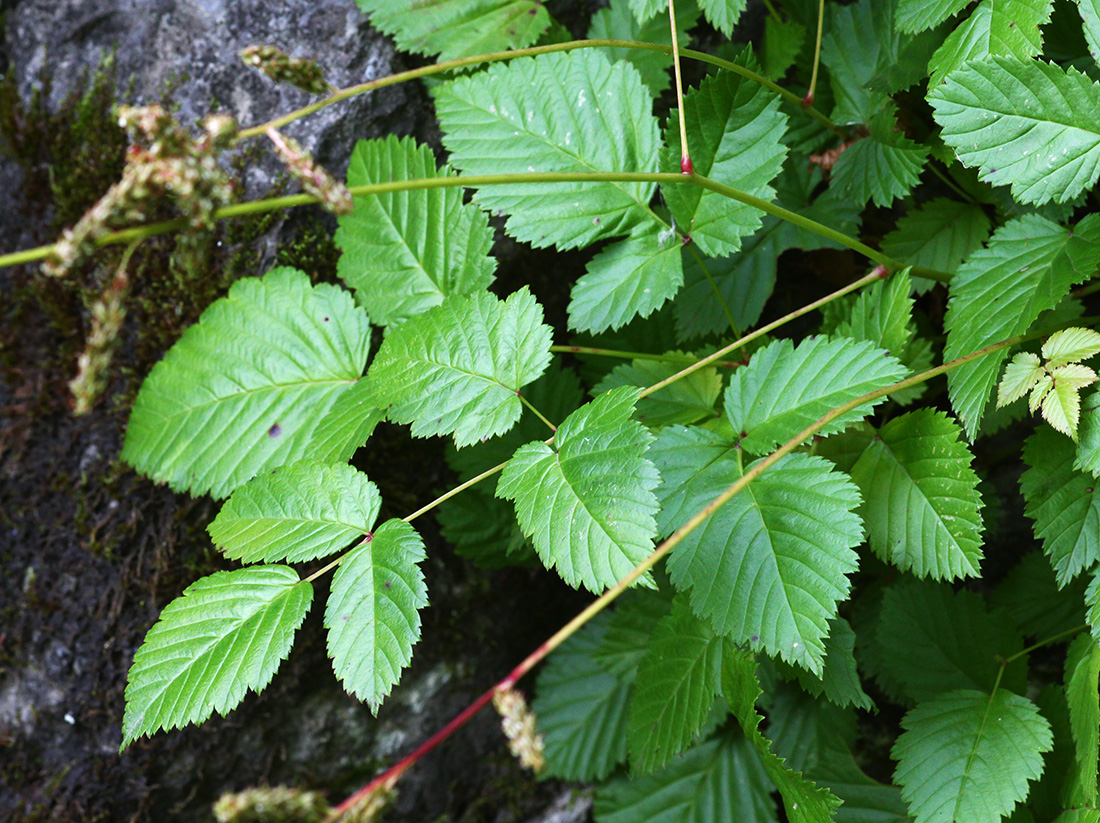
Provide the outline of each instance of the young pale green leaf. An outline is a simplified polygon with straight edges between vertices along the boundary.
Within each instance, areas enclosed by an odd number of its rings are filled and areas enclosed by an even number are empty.
[[[908,371],[898,360],[869,342],[843,338],[810,337],[796,347],[788,340],[777,341],[754,353],[748,365],[734,372],[725,394],[725,409],[731,425],[741,436],[740,445],[751,453],[762,454],[799,433],[830,410],[872,391],[888,386],[904,377]],[[844,414],[827,424],[819,433],[823,435],[839,431],[868,414],[881,398]]]
[[[299,578],[295,571],[285,566],[260,566],[213,574],[196,581],[164,608],[156,624],[149,630],[128,674],[122,749],[142,735],[204,721],[216,710],[223,715],[238,705],[249,690],[260,692],[270,681],[282,660],[289,654],[295,632],[301,624],[312,600],[313,586]]]
[[[543,323],[542,308],[525,287],[502,302],[486,292],[446,298],[442,304],[409,320],[388,334],[368,373],[377,401],[394,421],[412,424],[412,434],[420,437],[453,433],[457,446],[465,446],[509,430],[519,418],[523,409],[517,392],[542,374],[550,362],[551,329]]]
[[[722,692],[743,732],[753,744],[765,769],[781,794],[788,819],[793,823],[830,823],[841,801],[826,788],[815,784],[787,766],[782,758],[773,751],[771,743],[759,730],[761,718],[756,709],[756,701],[762,692],[756,674],[757,664],[753,654],[743,651],[724,655],[722,677]]]
[[[774,823],[776,815],[775,803],[771,796],[773,786],[755,750],[742,734],[733,730],[691,749],[665,769],[639,778],[627,779],[621,776],[599,790],[595,802],[595,818],[598,823],[720,823]]]
[[[1034,214],[1010,221],[994,233],[987,248],[975,252],[956,273],[950,284],[951,296],[945,323],[948,334],[943,360],[948,361],[1027,330],[1043,311],[1053,309],[1068,293],[1071,287],[1091,276],[1100,260],[1100,220],[1091,215],[1080,222],[1072,232]],[[1008,352],[1002,351],[952,369],[947,378],[952,403],[971,440],[976,437],[986,405]]]
[[[1034,521],[1035,536],[1042,540],[1044,550],[1055,570],[1059,586],[1063,587],[1078,574],[1100,560],[1100,495],[1097,491],[1095,478],[1074,470],[1075,448],[1073,442],[1044,427],[1026,440],[1023,453],[1024,461],[1031,467],[1021,475],[1020,488],[1026,502],[1025,514]]]
[[[870,697],[864,692],[856,666],[854,651],[856,636],[849,623],[844,618],[838,617],[830,621],[829,632],[825,640],[825,657],[823,675],[818,678],[801,668],[777,662],[777,668],[786,676],[795,678],[805,691],[817,697],[823,694],[828,701],[840,707],[852,705],[865,710],[871,710],[874,705]]]
[[[981,205],[938,198],[914,208],[898,221],[897,227],[882,239],[882,252],[906,264],[947,272],[954,272],[969,255],[980,248],[989,235],[991,224]],[[919,291],[924,291],[934,285],[934,281],[915,277],[915,284]]]
[[[715,406],[722,389],[722,379],[716,367],[705,367],[640,400],[637,409],[637,420],[654,429],[673,424],[688,424],[716,416]],[[688,364],[637,358],[630,363],[617,366],[592,391],[596,396],[619,386],[646,388],[681,371]],[[683,352],[670,352],[677,355]]]
[[[567,780],[603,780],[627,755],[627,708],[629,704],[630,686],[605,670],[595,659],[606,632],[609,619],[602,613],[565,642],[551,656],[539,675],[537,695],[532,704],[544,742],[544,752],[548,775]]]
[[[998,585],[989,599],[990,605],[1009,615],[1020,634],[1030,637],[1043,638],[1069,631],[1085,623],[1084,599],[1088,581],[1084,576],[1078,577],[1063,589],[1058,586],[1053,568],[1040,549],[1027,553]]]
[[[765,200],[772,200],[776,193],[771,184],[781,171],[788,149],[781,143],[788,119],[779,109],[779,98],[756,83],[732,72],[722,71],[704,79],[699,88],[687,94],[684,100],[684,112],[688,130],[688,148],[697,173]],[[679,230],[690,235],[693,243],[704,253],[711,256],[726,255],[739,249],[742,237],[753,234],[761,225],[761,211],[697,186],[672,185],[661,189]],[[669,115],[665,137],[668,148],[662,153],[662,168],[679,170],[681,161],[677,113]]]
[[[1038,356],[1031,352],[1018,352],[1005,368],[1005,372],[998,386],[997,408],[1002,407],[1019,399],[1031,392],[1040,380],[1046,373]]]
[[[1042,754],[1052,749],[1053,741],[1049,724],[1031,701],[1000,688],[992,694],[965,689],[948,692],[911,710],[901,722],[906,730],[897,740],[890,755],[899,762],[895,776],[916,823],[949,823],[956,820],[971,823],[995,823],[1028,794],[1027,782],[1038,778],[1043,768]]]
[[[412,526],[402,520],[389,520],[382,524],[365,543],[352,550],[343,560],[336,572],[326,607],[324,623],[328,631],[327,647],[336,674],[349,692],[366,701],[374,714],[412,657],[412,647],[420,636],[420,609],[428,604],[427,591],[419,564],[425,557],[423,541]]]
[[[589,263],[585,272],[574,285],[568,309],[570,327],[579,331],[597,332],[619,328],[637,316],[647,317],[677,293],[683,282],[681,245],[674,232],[662,229],[654,220],[637,228],[630,237],[604,247]]]
[[[867,525],[869,546],[882,559],[921,578],[950,579],[978,575],[982,552],[981,499],[977,491],[978,477],[971,467],[972,456],[960,438],[961,430],[948,416],[933,409],[923,409],[895,418],[885,425],[864,451],[852,471],[852,478],[860,490],[864,500],[860,513]]]
[[[1070,644],[1065,665],[1065,687],[1071,722],[1071,728],[1076,750],[1076,763],[1079,784],[1083,790],[1085,803],[1094,809],[1097,804],[1098,757],[1100,753],[1100,694],[1097,689],[1100,678],[1100,647],[1089,632],[1082,632]]]
[[[1082,19],[1084,35],[1091,55],[1094,61],[1100,63],[1100,0],[1076,0],[1078,11]]]
[[[1100,174],[1100,127],[1087,113],[1100,106],[1100,86],[1079,71],[1036,60],[1024,62],[1008,57],[991,57],[951,73],[944,84],[934,86],[928,96],[945,142],[954,149],[963,164],[980,168],[982,179],[994,185],[1009,184],[1016,199],[1025,203],[1067,202],[1095,184]]]
[[[660,621],[653,633],[648,651],[640,661],[629,715],[627,732],[632,775],[636,776],[662,767],[685,749],[702,727],[720,691],[723,650],[730,641],[716,634],[709,624],[695,616],[685,598],[681,596],[673,600],[671,613]]]
[[[1049,374],[1051,384],[1049,392],[1042,399],[1042,415],[1052,427],[1076,441],[1080,409],[1080,389],[1097,381],[1097,375],[1092,369],[1084,365],[1071,363],[1052,370]]]
[[[428,55],[439,55],[440,61],[527,46],[535,42],[550,23],[550,18],[542,2],[538,0],[357,0],[360,9],[369,14],[372,26],[392,36],[400,50]]]
[[[246,563],[283,561],[302,562],[327,555],[368,534],[377,516],[381,501],[377,487],[362,473],[347,465],[334,465],[307,459],[259,476],[235,491],[208,528],[211,540],[228,556]]]
[[[611,39],[650,43],[671,47],[672,41],[668,13],[651,15],[641,23],[634,15],[627,0],[616,0],[607,7],[594,13],[586,37],[590,39]],[[644,84],[654,97],[660,96],[671,84],[670,63],[667,55],[660,52],[635,49],[609,48],[602,51],[612,63],[622,60],[629,62],[640,74]],[[678,39],[680,43],[688,42],[688,31],[694,27],[700,15],[700,10],[694,1],[676,2],[676,15]]]
[[[708,22],[728,37],[732,36],[733,30],[741,14],[746,8],[747,0],[697,0]]]
[[[656,171],[660,138],[650,96],[635,69],[623,61],[613,65],[596,49],[567,53],[554,53],[497,64],[480,73],[442,85],[435,91],[436,109],[451,164],[466,174],[523,174],[533,172]],[[537,247],[552,245],[565,249],[588,245],[599,239],[629,234],[636,226],[654,221],[648,206],[655,186],[651,183],[531,183],[479,188],[474,199],[487,210],[510,215],[505,226],[508,233]]]
[[[1002,660],[1020,652],[1024,646],[1022,638],[1004,615],[990,613],[978,596],[966,590],[954,592],[945,584],[911,581],[890,587],[885,594],[875,640],[880,662],[888,678],[899,684],[909,698],[917,702],[928,700],[945,691],[962,688],[989,690],[998,682]],[[1011,689],[1026,689],[1026,660],[1021,658],[1005,667],[1000,684]]]
[[[832,184],[858,204],[866,204],[869,199],[879,206],[890,207],[897,198],[905,197],[916,184],[930,149],[909,139],[895,129],[896,117],[892,107],[871,119],[869,136],[854,143],[842,153],[833,168]]]
[[[331,285],[312,286],[304,273],[282,266],[262,277],[237,280],[227,296],[210,305],[195,325],[189,328],[142,384],[128,425],[122,459],[139,471],[178,490],[223,497],[259,473],[309,457],[333,463],[347,460],[378,421],[373,410],[353,421],[340,398],[354,390],[366,364],[370,338],[369,320],[347,291]]]
[[[637,392],[630,387],[605,393],[569,416],[557,430],[554,449],[540,441],[520,447],[502,473],[497,488],[497,495],[515,502],[517,519],[547,568],[556,568],[566,582],[574,586],[581,584],[597,594],[616,583],[652,551],[657,503],[653,490],[660,480],[654,465],[643,455],[653,436],[632,418]]]
[[[930,78],[928,88],[939,88],[945,76],[972,61],[982,61],[1001,54],[1016,64],[1038,55],[1042,48],[1041,26],[1049,21],[1054,0],[983,0],[970,15],[943,43],[929,61]],[[1028,94],[1039,94],[1033,90]]]
[[[898,0],[895,21],[895,25],[898,31],[909,33],[915,33],[932,28],[955,14],[968,4],[969,0]]]
[[[342,251],[337,273],[356,293],[360,304],[365,306],[374,322],[383,325],[395,324],[441,303],[447,294],[465,294],[485,289],[492,282],[496,261],[488,255],[494,239],[485,214],[472,205],[464,203],[461,188],[436,188],[357,196],[353,213],[341,216],[335,238]],[[406,180],[445,178],[453,176],[447,167],[438,170],[430,147],[392,136],[382,140],[358,141],[347,169],[349,186]]]
[[[1042,346],[1042,354],[1048,361],[1048,367],[1055,368],[1088,359],[1100,352],[1100,332],[1085,328],[1073,327],[1056,332],[1050,336]]]
[[[824,643],[829,621],[836,616],[837,603],[847,595],[850,585],[846,575],[856,569],[857,557],[852,548],[862,541],[861,523],[853,511],[859,502],[858,492],[846,476],[834,471],[825,459],[798,454],[783,458],[685,538],[669,558],[668,567],[672,581],[680,591],[689,590],[692,607],[720,633],[821,674],[826,650]],[[658,493],[664,510],[694,513],[702,509],[742,475],[736,456],[719,456],[701,470],[695,455],[710,448],[696,430],[672,429],[662,436],[652,455],[665,481]],[[679,527],[681,522],[662,513],[662,526]],[[686,484],[677,488],[672,484],[686,475]],[[674,448],[681,441],[687,448]]]

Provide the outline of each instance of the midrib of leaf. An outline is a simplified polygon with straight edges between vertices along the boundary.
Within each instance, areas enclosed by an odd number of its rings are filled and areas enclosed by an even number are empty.
[[[591,520],[599,526],[601,532],[613,546],[620,546],[619,541],[608,532],[605,523],[593,513],[587,504],[583,496],[578,493],[571,479],[567,474],[561,460],[560,452],[554,451],[555,460],[563,480],[579,503],[581,508],[587,513]],[[598,451],[589,451],[585,453],[585,457],[593,457],[602,453],[607,453],[611,449],[605,448]]]
[[[978,731],[974,738],[964,771],[963,778],[957,793],[952,815],[952,820],[958,820],[959,808],[969,777],[974,758],[977,752],[978,745],[984,736],[984,731],[994,697],[997,693],[1004,670],[1004,664],[998,671],[993,688],[989,694]]]
[[[204,402],[188,406],[180,412],[162,416],[166,420],[173,420],[214,405],[222,404],[232,399],[255,396],[267,392],[300,388],[317,387],[334,387],[345,384],[355,384],[360,378],[348,379],[308,380],[286,383],[272,383],[254,388],[242,388],[239,392],[219,396]],[[249,410],[252,402],[242,410]]]

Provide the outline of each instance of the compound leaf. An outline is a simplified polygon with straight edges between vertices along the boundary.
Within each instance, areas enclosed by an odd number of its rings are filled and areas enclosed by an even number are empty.
[[[488,255],[494,239],[485,214],[472,205],[463,202],[462,189],[454,187],[391,192],[356,196],[354,212],[340,217],[335,240],[342,250],[337,273],[356,293],[360,304],[365,306],[374,322],[383,325],[395,324],[441,303],[447,294],[465,294],[485,289],[492,282],[496,261]],[[392,136],[382,140],[358,141],[348,168],[348,184],[353,186],[405,180],[453,177],[448,167],[438,170],[430,147]]]
[[[934,86],[928,96],[945,142],[954,149],[964,165],[980,168],[982,179],[994,185],[1010,184],[1016,200],[1026,203],[1067,202],[1094,185],[1100,174],[1100,128],[1088,113],[1100,106],[1100,86],[1079,71],[1036,60],[1022,61],[1005,57],[994,57],[969,64],[948,76],[944,84]],[[1017,33],[1026,28],[1019,19],[1013,18]]]
[[[732,72],[722,71],[705,79],[699,87],[685,96],[684,110],[688,131],[688,148],[697,173],[765,200],[772,200],[776,194],[771,182],[780,174],[787,151],[782,141],[788,117],[779,110],[779,99],[758,84]],[[760,227],[762,213],[755,208],[697,186],[669,185],[662,192],[680,231],[691,236],[692,241],[707,255],[718,256],[737,251],[741,245],[741,238],[752,234]],[[680,148],[668,148],[663,152],[662,165],[665,169],[680,170]],[[669,115],[665,138],[668,146],[679,146],[677,114]]]
[[[1005,372],[998,386],[997,408],[999,408],[1015,401],[1030,393],[1036,385],[1046,373],[1038,356],[1030,352],[1018,352],[1005,368]]]
[[[295,632],[310,607],[313,589],[292,569],[282,566],[259,566],[213,574],[196,581],[164,608],[156,624],[149,630],[128,674],[122,749],[142,735],[204,721],[216,710],[223,715],[238,705],[250,689],[259,693],[270,681],[282,660],[289,654]]]
[[[332,465],[313,460],[304,460],[258,477],[236,490],[207,529],[212,540],[227,556],[246,563],[283,561],[302,562],[329,554],[368,534],[377,516],[381,501],[377,487],[362,473],[347,465]]]
[[[943,413],[930,409],[922,409],[893,419],[882,428],[861,455],[851,473],[865,500],[860,511],[868,530],[868,542],[872,550],[885,561],[921,577],[948,579],[978,575],[982,552],[981,499],[977,492],[978,477],[971,467],[972,455],[959,437],[961,429]]]
[[[948,823],[955,820],[970,823],[995,823],[1027,795],[1027,781],[1038,779],[1043,767],[1042,753],[1052,749],[1053,741],[1050,726],[1031,701],[1000,688],[992,694],[964,689],[945,693],[909,711],[901,722],[906,731],[899,737],[890,754],[900,762],[894,775],[917,823]]]
[[[555,53],[494,65],[485,71],[440,86],[435,92],[436,108],[451,164],[467,175],[543,172],[589,172],[656,171],[660,139],[656,121],[651,112],[652,100],[635,69],[622,61],[613,65],[595,49],[567,53]],[[508,233],[537,247],[553,244],[562,249],[586,246],[600,239],[628,234],[638,225],[654,221],[648,207],[655,185],[648,182],[530,183],[479,187],[474,198],[484,209],[509,215],[506,225]]]
[[[442,304],[406,321],[387,335],[369,373],[376,400],[396,422],[411,423],[415,437],[452,433],[459,447],[508,431],[521,416],[520,388],[538,378],[550,363],[551,330],[543,322],[541,307],[525,286],[502,302],[486,292],[446,298]]]
[[[616,583],[652,551],[657,503],[653,490],[660,481],[654,466],[644,455],[652,437],[643,426],[632,419],[637,390],[626,387],[607,392],[571,414],[557,429],[554,448],[538,441],[521,446],[501,474],[496,495],[514,501],[520,526],[533,543],[546,568],[556,568],[566,582],[574,586],[581,584],[597,594]]]
[[[869,341],[886,350],[899,360],[903,358],[913,336],[912,312],[913,301],[909,294],[911,289],[909,277],[903,272],[893,276],[887,281],[878,281],[869,288],[863,289],[856,298],[845,320],[837,324],[831,333],[837,336]]]
[[[987,61],[1000,55],[1017,64],[1039,54],[1042,48],[1041,26],[1049,21],[1054,0],[984,0],[946,39],[929,60],[930,79],[929,88],[938,88],[946,75],[972,61]]]
[[[1076,4],[1083,23],[1083,32],[1091,55],[1094,61],[1100,63],[1100,2],[1096,0],[1076,0]]]
[[[709,23],[728,37],[732,36],[733,30],[741,14],[746,8],[747,0],[699,0],[699,5]]]
[[[353,420],[339,400],[356,389],[366,363],[370,339],[370,321],[346,290],[330,285],[311,286],[305,273],[281,266],[263,277],[238,280],[226,296],[210,305],[144,380],[130,419],[121,458],[139,471],[178,490],[224,497],[255,475],[309,456],[332,463],[347,460],[377,422],[372,412]]]
[[[1096,479],[1074,469],[1075,449],[1073,442],[1042,426],[1025,442],[1023,458],[1030,467],[1021,476],[1020,487],[1026,503],[1025,515],[1034,521],[1035,536],[1042,540],[1044,550],[1055,570],[1059,586],[1063,587],[1078,574],[1100,560],[1100,493],[1096,492]]]
[[[550,23],[550,17],[540,0],[357,0],[360,9],[370,14],[370,22],[376,28],[392,36],[401,50],[428,55],[439,55],[440,61],[527,46],[534,43]]]
[[[740,445],[751,453],[762,454],[799,433],[830,410],[870,392],[890,385],[906,375],[907,370],[898,360],[869,342],[843,338],[810,337],[796,347],[788,340],[777,341],[754,353],[748,365],[734,372],[725,394],[725,409],[731,425],[741,436]],[[823,435],[839,431],[868,414],[882,400],[878,399],[845,413],[825,426],[819,433]]]
[[[1048,364],[1051,368],[1055,368],[1088,359],[1100,352],[1100,332],[1084,328],[1074,327],[1055,332],[1045,341],[1042,347],[1042,356],[1048,360]]]
[[[324,619],[328,634],[327,647],[337,676],[351,693],[366,701],[375,715],[384,698],[398,679],[401,671],[411,659],[413,646],[420,636],[420,609],[428,604],[425,582],[418,564],[425,558],[423,541],[412,526],[402,520],[389,520],[382,524],[367,540],[344,557],[334,577]]]

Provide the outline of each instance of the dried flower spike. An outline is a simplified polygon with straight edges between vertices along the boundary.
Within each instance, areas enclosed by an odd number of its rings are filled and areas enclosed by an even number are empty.
[[[309,153],[304,151],[297,141],[272,129],[267,129],[267,135],[273,143],[280,157],[294,176],[302,183],[304,189],[319,200],[322,207],[336,214],[345,214],[353,210],[354,204],[350,193],[346,187],[337,181],[321,167],[315,163]]]
[[[317,792],[279,786],[248,789],[240,793],[223,795],[214,805],[214,815],[218,823],[284,823],[319,823],[329,814],[330,808],[321,795]]]
[[[313,61],[305,58],[291,57],[276,47],[268,45],[246,47],[238,54],[246,65],[259,69],[275,82],[284,82],[313,94],[319,95],[332,93],[335,89],[324,78],[323,70]]]
[[[78,358],[78,375],[68,384],[75,401],[74,412],[78,416],[88,413],[106,386],[106,371],[111,361],[126,312],[124,303],[125,297],[129,290],[129,279],[127,267],[136,243],[128,249],[111,281],[92,307],[92,327],[85,344],[84,350]]]
[[[522,694],[510,686],[495,691],[493,698],[494,706],[502,718],[502,728],[509,741],[509,748],[523,766],[537,773],[541,772],[545,766],[543,751],[543,739],[537,732],[537,726],[535,714],[530,711]]]

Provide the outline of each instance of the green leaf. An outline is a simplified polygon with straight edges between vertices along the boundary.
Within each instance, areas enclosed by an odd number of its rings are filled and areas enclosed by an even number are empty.
[[[259,566],[227,572],[218,572],[196,581],[164,608],[156,624],[149,630],[128,674],[122,749],[142,735],[204,721],[216,711],[224,715],[239,704],[249,689],[258,692],[267,686],[282,660],[289,654],[295,632],[303,620],[312,599],[312,585],[299,579],[295,570],[282,566]]]
[[[762,454],[798,434],[828,411],[872,391],[888,386],[904,377],[908,371],[898,360],[870,343],[844,338],[833,339],[813,337],[804,340],[795,348],[788,339],[777,341],[754,353],[748,365],[734,372],[725,394],[725,409],[731,425],[741,436],[740,445],[751,453]],[[874,406],[882,402],[880,397],[842,415],[819,430],[821,435],[837,432],[868,414]]]
[[[715,366],[700,369],[639,401],[636,418],[653,429],[672,424],[686,424],[716,416],[715,406],[722,388],[722,379]],[[646,388],[679,372],[688,364],[636,358],[628,364],[620,364],[592,390],[596,396],[619,386]],[[677,351],[670,354],[683,354]]]
[[[1077,8],[1083,23],[1083,32],[1088,45],[1089,52],[1095,62],[1100,63],[1100,0],[1076,0]]]
[[[1015,401],[1030,393],[1039,381],[1046,373],[1038,356],[1030,352],[1018,352],[1006,367],[1005,372],[998,386],[998,393],[997,406],[999,408]]]
[[[246,563],[284,561],[294,563],[325,556],[368,534],[377,516],[381,501],[377,488],[364,474],[346,465],[331,465],[313,460],[304,460],[258,477],[236,490],[207,529],[211,539],[227,556]]]
[[[633,13],[627,0],[615,0],[607,8],[601,9],[593,15],[586,37],[590,39],[613,39],[657,44],[671,47],[672,41],[670,27],[667,13],[649,16],[641,23]],[[609,48],[602,51],[612,63],[622,60],[630,63],[640,73],[643,83],[655,98],[669,88],[671,80],[669,56],[660,52],[635,49]],[[701,12],[695,2],[676,2],[676,14],[678,38],[679,43],[688,43],[687,31],[695,27]]]
[[[1079,442],[1074,468],[1091,473],[1095,477],[1100,477],[1100,392],[1094,391],[1084,399],[1081,410]]]
[[[517,519],[547,568],[555,568],[572,587],[581,584],[596,594],[615,584],[652,551],[657,503],[653,490],[660,481],[654,466],[644,455],[653,436],[632,418],[637,392],[629,387],[605,393],[569,416],[557,430],[554,449],[540,441],[520,447],[502,473],[497,488],[497,496],[515,501]]]
[[[673,600],[671,613],[660,621],[653,633],[649,648],[639,664],[627,729],[632,775],[636,776],[660,768],[685,749],[703,726],[721,688],[721,672],[724,647],[729,641],[716,634],[710,626],[696,617],[685,599],[681,597]]]
[[[911,289],[909,278],[905,271],[893,276],[887,281],[880,281],[862,290],[856,298],[846,319],[837,325],[830,333],[840,337],[869,341],[900,360],[904,357],[914,333],[912,319],[913,301],[909,294]]]
[[[122,459],[140,472],[177,490],[223,497],[256,475],[309,456],[327,462],[345,462],[372,429],[376,418],[350,420],[340,398],[354,390],[366,364],[370,337],[369,319],[344,290],[332,285],[311,286],[305,274],[283,266],[262,277],[238,280],[226,296],[208,307],[197,324],[188,329],[141,385],[128,426]]]
[[[618,598],[606,632],[593,656],[607,672],[614,675],[623,683],[634,683],[639,665],[649,650],[651,639],[656,628],[672,609],[673,593],[670,586],[662,589],[631,589]]]
[[[1079,390],[1097,381],[1097,375],[1093,370],[1080,364],[1068,364],[1052,370],[1049,375],[1052,385],[1042,402],[1042,415],[1052,427],[1076,441],[1080,407]]]
[[[762,62],[765,76],[774,80],[779,80],[795,62],[806,39],[806,27],[794,19],[781,20],[769,15],[765,21]]]
[[[420,609],[428,605],[427,591],[419,564],[425,557],[423,541],[412,526],[402,520],[387,520],[367,540],[347,554],[336,571],[326,609],[324,622],[328,632],[327,647],[337,676],[350,692],[368,703],[374,715],[411,658],[413,645],[420,637]]]
[[[605,55],[590,49],[567,53],[555,53],[497,64],[478,74],[442,85],[435,90],[436,109],[451,164],[467,175],[494,174],[524,174],[532,172],[656,171],[660,139],[650,96],[633,66],[620,62],[612,65]],[[654,190],[653,183],[530,183],[478,188],[475,199],[484,209],[509,215],[506,225],[508,233],[539,248],[553,244],[562,249],[581,247],[601,239],[628,234],[639,225],[654,221],[648,206]]]
[[[854,143],[841,154],[833,169],[833,184],[859,205],[871,200],[878,206],[890,207],[897,198],[905,197],[916,184],[929,152],[928,148],[910,140],[895,129],[895,112],[889,109],[875,116],[870,122],[870,135]]]
[[[704,79],[699,88],[685,95],[684,106],[690,153],[696,173],[765,200],[772,200],[776,193],[771,184],[781,171],[787,150],[782,141],[788,119],[779,109],[779,98],[756,83],[732,72],[721,71]],[[761,225],[761,211],[698,186],[672,185],[663,188],[662,192],[680,231],[691,236],[692,241],[703,253],[713,256],[725,255],[738,250],[743,237],[753,234]],[[669,115],[665,136],[668,147],[662,154],[662,168],[679,170],[681,161],[677,113]]]
[[[464,201],[461,188],[435,188],[356,196],[354,212],[340,217],[335,240],[342,251],[337,272],[347,285],[355,289],[358,301],[365,306],[374,322],[383,325],[395,324],[441,303],[446,294],[466,294],[488,288],[497,263],[489,254],[494,239],[485,214]],[[383,140],[358,141],[348,168],[348,185],[353,186],[416,179],[440,179],[454,176],[447,167],[437,171],[435,157],[428,146],[391,136]]]
[[[1082,789],[1084,802],[1094,808],[1097,804],[1098,755],[1100,757],[1100,694],[1097,689],[1100,678],[1100,647],[1095,639],[1086,631],[1076,637],[1069,647],[1065,667],[1065,686],[1071,721],[1070,725],[1076,749],[1077,783]]]
[[[550,363],[551,329],[543,323],[542,308],[525,287],[502,302],[485,292],[447,298],[442,304],[409,320],[387,335],[369,373],[376,399],[394,421],[412,424],[412,433],[419,437],[452,433],[459,447],[508,431],[520,417],[522,407],[518,395],[520,388],[536,379]]]
[[[917,823],[947,823],[955,820],[970,823],[995,823],[1028,794],[1027,781],[1037,779],[1042,771],[1042,753],[1051,750],[1053,743],[1049,725],[1031,701],[1000,688],[992,695],[972,690],[950,691],[911,710],[901,722],[906,730],[898,739],[890,755],[900,762],[894,775]]]
[[[1064,590],[1057,585],[1054,570],[1040,549],[1025,555],[1009,572],[990,596],[990,604],[1008,614],[1019,632],[1028,637],[1044,638],[1076,628],[1085,622],[1084,602],[1087,579],[1082,576],[1069,583]]]
[[[1063,587],[1078,574],[1100,560],[1100,493],[1096,492],[1096,479],[1074,470],[1075,447],[1071,441],[1046,428],[1041,428],[1025,442],[1023,459],[1031,467],[1021,475],[1020,488],[1026,502],[1025,515],[1034,521],[1035,536],[1043,541],[1043,548],[1056,573],[1059,586]]]
[[[882,240],[882,252],[904,264],[953,273],[968,256],[981,247],[988,236],[991,228],[990,220],[980,205],[936,198],[910,211],[897,223],[897,227]],[[915,278],[919,289],[923,290],[933,285],[933,281]]]
[[[544,743],[544,751],[548,775],[567,780],[602,780],[627,756],[627,711],[630,686],[606,671],[594,658],[606,632],[608,620],[604,614],[599,616],[566,641],[551,656],[539,675],[537,695],[532,705]]]
[[[579,331],[596,332],[619,328],[637,316],[648,317],[674,295],[683,283],[681,244],[673,232],[662,230],[654,221],[639,228],[629,238],[606,246],[589,263],[585,272],[574,285],[568,309],[570,327]]]
[[[971,467],[972,455],[959,437],[961,429],[941,411],[923,409],[895,418],[885,425],[864,451],[851,473],[865,500],[859,512],[867,525],[869,546],[883,560],[923,578],[948,579],[978,575],[982,552],[981,499],[977,491],[978,477]]]
[[[858,493],[847,477],[830,469],[831,464],[820,458],[797,454],[784,457],[684,538],[668,561],[669,576],[680,591],[690,589],[690,602],[698,615],[710,621],[715,631],[821,674],[826,650],[824,643],[829,621],[836,616],[837,603],[847,595],[850,585],[846,575],[856,569],[857,557],[852,548],[862,540],[862,528],[853,510],[858,504]],[[711,447],[697,430],[671,429],[663,432],[652,454],[665,481],[658,493],[664,509],[695,514],[727,488],[742,475],[736,456],[718,456],[702,471],[694,455]],[[676,488],[677,479],[685,475],[684,467],[692,467],[686,485]],[[662,526],[680,527],[680,519],[669,520],[663,511]]]
[[[1100,644],[1100,568],[1094,568],[1091,573],[1091,577],[1085,595],[1084,602],[1087,609],[1086,619],[1095,640]]]
[[[898,683],[913,701],[923,702],[955,688],[989,690],[999,683],[1011,689],[1026,689],[1026,659],[1022,657],[1005,667],[1001,676],[1001,661],[1021,652],[1024,642],[1003,614],[990,614],[978,596],[966,590],[954,592],[946,585],[912,581],[890,587],[885,593],[876,639],[881,664],[889,677]]]
[[[981,61],[997,56],[1005,56],[1017,64],[1039,54],[1042,48],[1041,26],[1049,21],[1054,0],[983,0],[970,15],[943,43],[929,61],[930,78],[928,88],[938,88],[946,75],[973,61]]]
[[[741,14],[747,6],[747,0],[699,0],[699,4],[708,22],[728,37],[732,36],[733,30]]]
[[[776,666],[784,675],[795,678],[805,691],[817,697],[824,694],[827,700],[839,707],[852,705],[865,710],[873,709],[873,701],[863,690],[857,670],[854,649],[856,637],[849,623],[840,616],[830,622],[829,631],[825,641],[825,657],[823,675],[818,678],[801,668],[780,663]]]
[[[1090,329],[1075,327],[1055,332],[1044,343],[1042,347],[1042,355],[1049,361],[1047,366],[1054,368],[1088,359],[1100,352],[1100,333]]]
[[[771,797],[772,785],[755,751],[741,733],[727,732],[690,750],[664,770],[635,779],[618,778],[598,791],[594,810],[597,823],[721,823],[728,821],[743,823],[773,823],[776,819],[774,802]]]
[[[896,64],[903,39],[894,29],[894,3],[885,3],[878,0],[861,0],[848,6],[829,5],[821,49],[821,61],[829,71],[830,83],[836,102],[831,118],[838,126],[869,122],[887,98],[885,90],[871,89],[871,81],[884,69]]]
[[[866,775],[856,761],[848,745],[835,739],[824,757],[819,759],[812,772],[811,776],[818,784],[828,789],[843,802],[835,815],[835,823],[910,823],[911,819],[898,787],[881,783]]]
[[[371,25],[392,36],[400,49],[430,56],[438,54],[441,61],[532,45],[549,25],[550,18],[543,4],[537,0],[357,0],[360,9],[369,14]]]
[[[899,32],[915,33],[932,28],[944,21],[958,12],[968,4],[970,0],[898,0],[895,21],[895,26]]]
[[[951,297],[945,322],[948,334],[943,360],[948,361],[1027,330],[1043,311],[1053,309],[1074,285],[1090,277],[1100,260],[1100,219],[1084,218],[1072,232],[1034,214],[1010,221],[994,233],[987,248],[975,252],[956,273],[950,284]],[[947,374],[951,402],[972,441],[976,437],[984,411],[1008,351],[1004,350],[958,367]]]
[[[1100,128],[1087,113],[1100,106],[1100,85],[1071,67],[1066,69],[1038,60],[1023,62],[1009,57],[993,57],[951,73],[944,84],[935,86],[928,96],[945,142],[954,149],[963,164],[981,169],[981,179],[995,185],[1010,184],[1016,200],[1025,203],[1067,202],[1093,186],[1100,175]],[[1021,24],[1012,29],[1018,32],[1025,27]]]
[[[644,24],[660,12],[667,9],[667,4],[662,0],[626,0],[630,8],[639,24]]]

